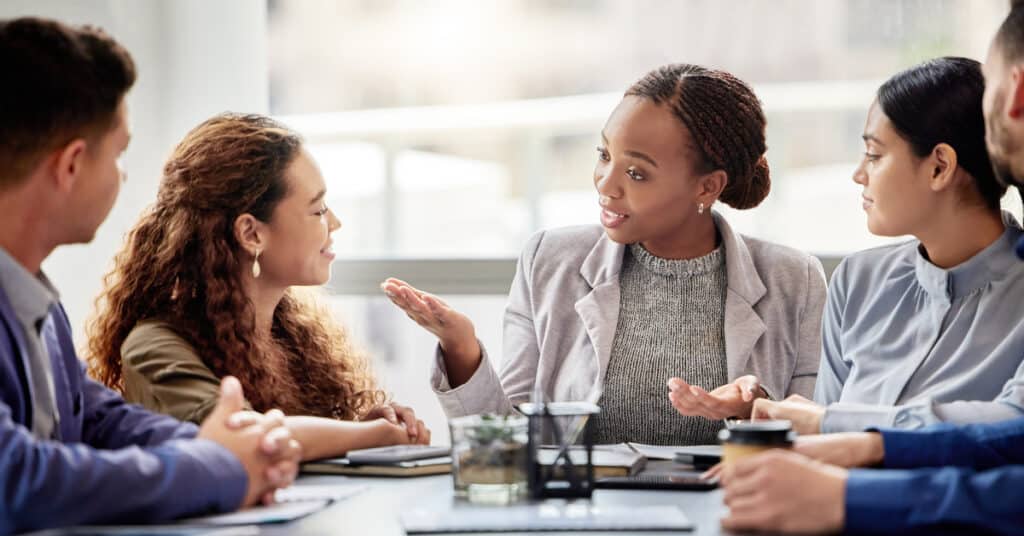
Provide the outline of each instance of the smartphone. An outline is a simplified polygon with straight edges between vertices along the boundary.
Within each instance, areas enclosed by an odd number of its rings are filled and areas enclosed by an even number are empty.
[[[448,456],[450,452],[450,446],[412,445],[395,445],[390,446],[362,449],[350,450],[346,456],[351,464],[391,464],[408,461]]]
[[[595,488],[612,489],[636,489],[705,491],[715,489],[718,485],[718,479],[702,479],[695,475],[682,475],[654,474],[646,475],[642,474],[631,476],[609,477],[597,479],[594,484]]]

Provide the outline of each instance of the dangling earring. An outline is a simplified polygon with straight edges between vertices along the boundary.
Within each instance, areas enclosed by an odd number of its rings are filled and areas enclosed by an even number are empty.
[[[261,268],[259,263],[258,258],[261,252],[257,249],[252,267],[252,274],[254,278],[259,278],[261,272]]]
[[[704,204],[702,201],[699,205],[698,210],[698,214],[703,214],[704,212]]]

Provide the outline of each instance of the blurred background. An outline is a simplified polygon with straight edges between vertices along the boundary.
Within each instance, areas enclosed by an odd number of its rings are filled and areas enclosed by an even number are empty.
[[[102,26],[130,48],[141,74],[129,101],[134,137],[124,162],[129,177],[113,213],[92,245],[61,248],[44,267],[61,291],[79,339],[104,275],[126,232],[154,197],[163,160],[188,129],[211,115],[225,110],[270,113],[304,134],[328,181],[328,203],[345,225],[335,234],[336,265],[325,295],[358,341],[371,353],[381,383],[400,401],[412,405],[435,432],[435,444],[448,441],[445,420],[427,381],[434,340],[381,297],[376,285],[387,276],[400,276],[443,297],[476,320],[478,334],[495,357],[500,356],[502,313],[518,250],[530,234],[544,227],[597,222],[597,206],[591,178],[600,128],[626,88],[646,72],[664,63],[687,62],[727,70],[752,84],[767,110],[772,193],[760,207],[740,212],[717,206],[741,232],[806,250],[831,265],[847,253],[887,242],[866,232],[857,185],[850,178],[863,149],[860,138],[866,111],[881,80],[930,57],[957,55],[983,59],[990,38],[1007,10],[1007,0],[171,0],[8,0],[0,5],[0,17],[37,15]],[[1020,218],[1020,201],[1009,197],[1003,203]]]

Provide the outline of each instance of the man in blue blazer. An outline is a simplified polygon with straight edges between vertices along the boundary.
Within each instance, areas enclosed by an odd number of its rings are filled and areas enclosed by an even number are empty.
[[[89,242],[112,206],[123,178],[118,161],[129,139],[124,98],[135,79],[134,65],[127,51],[100,30],[37,19],[0,20],[0,164],[0,498],[0,534],[71,524],[162,521],[185,515],[231,510],[259,501],[294,478],[300,451],[278,411],[261,417],[238,415],[243,399],[237,379],[225,380],[220,405],[200,428],[126,404],[119,395],[87,377],[75,353],[69,323],[57,293],[41,271],[41,262],[60,244]]]
[[[799,532],[849,531],[890,533],[960,531],[1012,534],[1024,532],[1024,418],[966,426],[940,425],[919,430],[879,430],[799,438],[793,453],[779,450],[740,460],[722,474],[725,504],[731,509],[722,526],[734,530],[777,530]],[[984,67],[986,87],[983,105],[986,121],[986,142],[998,177],[1006,183],[1024,189],[1024,0],[1016,0],[992,43]],[[1024,258],[1024,243],[1018,245],[1018,255]],[[851,467],[877,467],[872,469],[845,469]]]

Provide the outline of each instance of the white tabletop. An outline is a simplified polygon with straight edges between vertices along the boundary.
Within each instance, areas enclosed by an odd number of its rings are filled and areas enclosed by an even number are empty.
[[[278,526],[264,526],[260,533],[275,534],[343,534],[404,535],[398,516],[404,509],[419,508],[449,508],[454,500],[450,475],[404,478],[377,478],[309,475],[300,477],[296,485],[366,485],[367,489],[356,495],[335,503],[326,509],[294,522]],[[694,491],[610,490],[598,489],[590,500],[595,506],[674,505],[679,507],[696,526],[695,530],[686,534],[703,535],[722,534],[718,520],[724,513],[720,490],[698,492]]]

